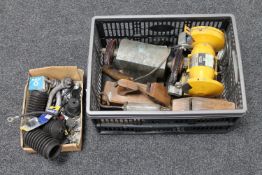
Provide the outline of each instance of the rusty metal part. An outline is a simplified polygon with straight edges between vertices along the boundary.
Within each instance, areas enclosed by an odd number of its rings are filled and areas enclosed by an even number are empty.
[[[138,92],[139,91],[139,87],[138,86],[135,82],[123,79],[122,79],[117,82],[118,87],[117,85],[117,91],[119,95],[125,95]]]
[[[154,103],[149,97],[142,93],[141,92],[133,94],[122,95],[118,94],[117,89],[118,87],[115,86],[115,82],[107,81],[105,83],[104,89],[102,95],[102,102],[106,102],[108,106],[109,104],[115,104],[122,105],[128,102],[133,102],[150,104],[154,104]]]
[[[123,88],[121,90],[124,92],[128,92],[129,91],[134,92],[138,90],[144,94],[150,97],[151,100],[164,106],[165,106],[169,107],[171,103],[171,98],[168,94],[166,87],[161,83],[149,83],[148,85],[131,81],[129,80],[119,80],[117,85]],[[128,93],[124,93],[126,94]]]
[[[121,72],[118,70],[113,68],[109,65],[104,65],[102,68],[103,73],[104,73],[109,76],[115,80],[126,79],[132,80],[134,78],[126,74]]]
[[[104,55],[104,58],[103,62],[104,60],[104,65],[111,65],[113,63],[114,55],[114,51],[116,47],[116,40],[114,39],[112,39],[107,43],[106,48]]]
[[[168,93],[166,87],[161,83],[152,83],[148,86],[147,91],[147,93],[153,100],[154,101],[164,106],[169,107],[170,107],[171,103],[171,98]]]
[[[132,93],[138,92],[138,91],[143,93],[146,94],[147,86],[146,84],[139,83],[129,80],[122,79],[117,82],[118,87],[117,87],[118,89],[118,93],[121,95],[133,94]]]

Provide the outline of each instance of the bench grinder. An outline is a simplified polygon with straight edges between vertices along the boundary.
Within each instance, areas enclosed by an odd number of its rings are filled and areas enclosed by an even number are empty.
[[[187,70],[189,77],[186,84],[187,88],[187,93],[191,96],[201,96],[205,97],[218,96],[223,92],[224,88],[223,84],[216,80],[217,74],[217,58],[216,53],[224,48],[225,42],[225,38],[224,33],[220,30],[216,28],[208,26],[200,26],[189,28],[185,26],[185,33],[191,37],[191,41],[192,51],[188,56],[189,60]]]

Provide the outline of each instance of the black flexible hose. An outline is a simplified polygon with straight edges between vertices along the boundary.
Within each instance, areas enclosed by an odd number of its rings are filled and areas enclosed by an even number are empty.
[[[24,139],[24,143],[28,146],[32,148],[37,152],[43,156],[47,159],[54,159],[59,155],[61,151],[61,147],[59,142],[58,140],[53,138],[47,133],[40,129],[36,129],[28,132],[25,132],[23,139]]]
[[[65,134],[66,126],[64,121],[60,120],[50,120],[48,123],[43,126],[43,131],[47,132],[48,133],[54,138],[62,142],[65,138]]]
[[[29,113],[37,111],[45,111],[46,106],[48,99],[48,94],[45,92],[43,92],[35,90],[33,91],[31,91],[29,95],[28,103],[26,107],[26,113]],[[36,116],[35,114],[34,116]]]

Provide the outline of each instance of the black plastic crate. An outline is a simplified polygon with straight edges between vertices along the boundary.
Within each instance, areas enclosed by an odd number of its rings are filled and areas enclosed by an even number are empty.
[[[235,126],[239,118],[243,116],[247,109],[246,104],[246,98],[240,51],[237,35],[237,31],[234,16],[227,14],[215,14],[213,15],[173,15],[139,16],[106,16],[94,17],[92,21],[89,53],[87,85],[87,114],[94,122],[98,131],[102,134],[128,134],[151,133],[223,133],[232,130]],[[196,111],[185,111],[181,112],[167,111],[104,111],[100,110],[99,101],[99,95],[103,87],[104,79],[101,67],[103,62],[101,56],[100,49],[105,47],[107,42],[111,39],[117,39],[118,43],[121,39],[126,38],[147,43],[162,45],[176,45],[179,33],[184,30],[184,25],[190,27],[202,25],[216,27],[226,32],[228,38],[230,49],[230,54],[223,64],[222,75],[221,80],[225,86],[225,90],[222,97],[236,104],[236,110],[218,110]]]
[[[177,120],[164,119],[156,120],[129,119],[103,119],[93,120],[99,132],[103,134],[127,134],[150,133],[206,133],[210,132],[215,133],[224,133],[232,129],[237,119],[238,118],[230,118],[226,119],[220,118],[222,119],[205,119],[189,120],[185,119]]]

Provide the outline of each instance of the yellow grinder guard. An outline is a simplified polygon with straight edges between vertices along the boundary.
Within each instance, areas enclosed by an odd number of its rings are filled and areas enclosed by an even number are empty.
[[[194,27],[190,29],[185,26],[185,32],[192,37],[192,44],[193,48],[191,54],[187,55],[190,59],[190,65],[188,65],[189,78],[188,83],[192,89],[189,89],[188,94],[192,96],[205,96],[203,97],[218,96],[223,92],[224,88],[223,84],[215,80],[217,74],[216,69],[216,52],[224,48],[225,40],[223,32],[213,27],[205,26],[197,26],[199,27]]]

